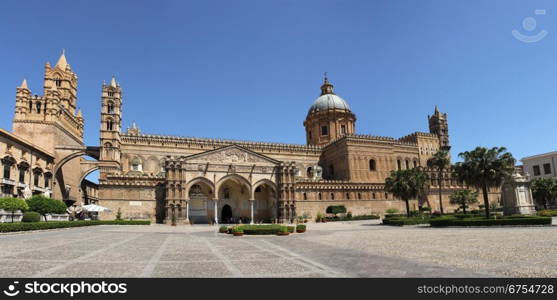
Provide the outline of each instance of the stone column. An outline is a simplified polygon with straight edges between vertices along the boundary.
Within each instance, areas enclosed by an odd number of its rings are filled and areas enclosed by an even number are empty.
[[[251,199],[249,200],[250,202],[250,224],[254,224],[254,203],[255,199]]]
[[[213,199],[214,203],[214,219],[215,225],[218,225],[218,206],[216,198],[214,201]]]
[[[172,212],[172,210],[170,206],[168,206],[166,207],[167,213],[166,218],[165,218],[167,221],[167,223],[171,222]]]
[[[185,210],[185,220],[186,224],[190,224],[189,217],[189,202],[190,202],[189,200],[185,200],[186,209]]]

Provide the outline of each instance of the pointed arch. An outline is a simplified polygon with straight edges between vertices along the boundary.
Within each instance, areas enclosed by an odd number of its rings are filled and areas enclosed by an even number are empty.
[[[234,180],[234,179],[238,180],[241,184],[245,185],[245,186],[248,190],[249,195],[252,195],[252,186],[250,182],[245,178],[244,177],[237,174],[230,174],[225,176],[218,180],[216,184],[215,195],[219,196],[218,195],[218,193],[223,183],[229,180]]]
[[[214,195],[215,187],[214,183],[210,180],[204,177],[196,177],[188,182],[185,187],[184,193],[185,197],[189,198],[189,193],[192,186],[196,184],[202,183],[208,185],[212,190],[212,191]]]
[[[255,197],[255,190],[260,186],[266,184],[271,187],[275,194],[275,197],[278,193],[277,192],[277,188],[276,184],[272,181],[267,179],[262,179],[258,181],[252,186],[251,199],[254,199]]]

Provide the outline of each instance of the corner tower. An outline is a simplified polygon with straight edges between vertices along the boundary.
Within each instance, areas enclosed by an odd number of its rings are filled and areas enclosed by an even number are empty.
[[[101,145],[100,160],[104,162],[101,174],[110,173],[117,171],[120,161],[120,149],[121,141],[120,137],[122,106],[122,89],[113,76],[109,85],[103,83],[102,87],[101,106],[100,147]]]
[[[449,141],[448,125],[447,114],[445,113],[440,113],[437,106],[435,106],[434,114],[431,116],[428,115],[428,118],[430,133],[437,135],[439,139],[440,149],[442,150],[449,151],[451,147]]]
[[[356,117],[351,111],[346,101],[334,93],[334,86],[328,80],[325,72],[324,82],[321,88],[321,94],[313,103],[308,112],[304,125],[306,132],[306,140],[308,145],[324,145],[345,135],[355,134],[355,125]]]

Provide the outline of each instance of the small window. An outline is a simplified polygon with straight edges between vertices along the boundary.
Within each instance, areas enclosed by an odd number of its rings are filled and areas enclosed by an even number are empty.
[[[326,136],[324,135],[328,135],[328,126],[322,126],[321,129],[321,135]]]
[[[20,183],[24,183],[25,181],[25,172],[26,170],[24,168],[20,168],[19,171],[19,181]]]
[[[550,163],[545,163],[543,166],[544,170],[544,174],[551,174],[551,167]]]
[[[35,173],[34,176],[34,186],[39,186],[39,182],[40,178],[41,175],[39,173]]]
[[[8,179],[10,179],[11,171],[10,173],[11,169],[11,166],[7,164],[4,164],[3,169],[3,178]]]
[[[350,200],[350,194],[348,193],[346,193],[346,199],[349,200]]]
[[[114,92],[113,91],[109,91],[108,94],[109,97],[113,97],[114,96]]]
[[[330,193],[330,199],[333,200],[335,199],[334,193]]]
[[[533,169],[534,176],[540,176],[541,174],[540,170],[540,166],[539,165],[535,165],[534,164]]]
[[[372,199],[376,199],[376,195],[374,191],[372,194]]]
[[[50,177],[49,175],[45,175],[45,179],[43,180],[45,180],[44,187],[47,188],[50,186]]]
[[[406,159],[405,164],[406,169],[410,169],[410,164],[408,159],[407,161]]]
[[[107,109],[108,113],[112,114],[113,112],[114,114],[114,105],[111,103],[110,102],[107,106]]]
[[[369,162],[369,170],[372,171],[376,171],[376,161],[373,159],[372,158]]]
[[[357,196],[360,201],[361,199],[361,193],[357,193]]]
[[[309,178],[313,178],[313,169],[312,167],[308,167],[307,170],[307,177]]]
[[[40,102],[36,102],[36,109],[37,113],[41,113],[41,104]]]
[[[307,193],[303,193],[303,200],[307,200]]]
[[[62,81],[60,79],[56,79],[55,82],[55,83],[57,87],[61,87],[61,85]]]
[[[320,193],[318,193],[318,200],[322,200],[322,194]]]
[[[401,164],[401,160],[397,160],[397,170],[401,170],[402,169]]]
[[[413,167],[416,168],[417,168],[418,165],[416,160],[414,160],[413,163]]]
[[[385,199],[388,199],[388,193],[385,193]]]
[[[106,122],[107,130],[111,131],[112,129],[113,131],[113,124],[112,120],[107,120]]]
[[[341,134],[344,135],[346,134],[346,125],[341,125]]]

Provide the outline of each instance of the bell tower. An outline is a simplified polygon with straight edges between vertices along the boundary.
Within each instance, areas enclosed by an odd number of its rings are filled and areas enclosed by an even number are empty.
[[[447,114],[445,113],[440,113],[437,106],[435,106],[434,114],[432,116],[428,116],[429,125],[430,133],[437,135],[439,139],[440,149],[445,151],[449,151],[451,147],[449,141],[448,125]]]
[[[121,124],[122,102],[122,90],[120,86],[116,81],[115,77],[113,76],[109,85],[103,83],[102,88],[100,139],[100,144],[101,148],[100,155],[100,160],[107,162],[115,162],[119,164],[121,152],[120,151],[121,140],[120,136]],[[107,172],[110,173],[115,171],[115,164],[109,164],[100,174]]]

